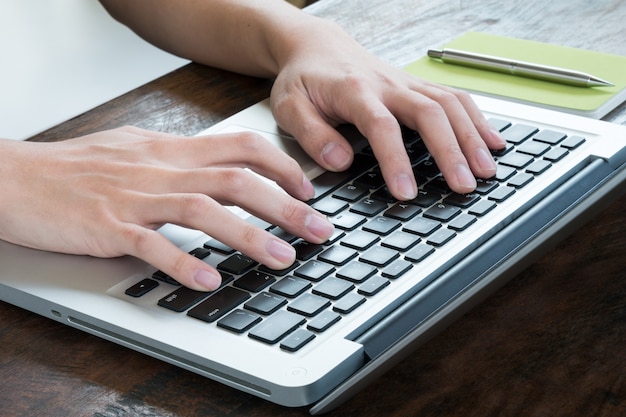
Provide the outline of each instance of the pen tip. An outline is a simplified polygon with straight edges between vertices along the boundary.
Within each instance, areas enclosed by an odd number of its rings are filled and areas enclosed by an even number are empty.
[[[591,86],[605,86],[609,87],[614,86],[614,84],[608,81],[601,79],[597,77],[590,77],[588,83]]]
[[[429,51],[428,49],[427,55],[432,58],[442,58],[443,54],[443,52],[442,50],[438,50],[430,49]]]

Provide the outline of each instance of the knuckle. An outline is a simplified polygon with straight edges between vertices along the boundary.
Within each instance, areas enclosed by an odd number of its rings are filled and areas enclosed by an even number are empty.
[[[208,196],[201,194],[189,194],[181,196],[180,203],[180,213],[182,220],[197,218],[205,213],[209,210],[212,200]]]
[[[241,236],[243,243],[249,245],[253,245],[261,240],[261,236],[262,230],[250,224],[246,223],[242,231],[242,236]]]
[[[225,185],[225,188],[228,189],[229,193],[234,196],[239,196],[251,190],[253,185],[254,177],[251,173],[239,168],[228,168],[221,171],[219,176],[220,178],[220,182]]]

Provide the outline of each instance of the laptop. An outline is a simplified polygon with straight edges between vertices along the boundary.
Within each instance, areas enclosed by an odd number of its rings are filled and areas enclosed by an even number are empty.
[[[338,230],[327,244],[312,245],[254,217],[247,219],[294,244],[299,260],[285,271],[271,271],[201,232],[166,224],[160,231],[179,246],[218,268],[224,277],[223,287],[211,293],[198,293],[181,286],[160,271],[132,257],[105,259],[44,252],[0,242],[0,298],[4,301],[199,374],[239,390],[288,407],[308,407],[313,415],[332,410],[454,321],[621,194],[626,177],[626,127],[554,111],[478,96],[474,99],[507,140],[507,149],[495,155],[499,168],[495,178],[479,181],[476,192],[465,195],[451,193],[416,131],[405,130],[405,142],[421,189],[417,199],[407,202],[394,201],[386,189],[368,143],[350,126],[340,127],[357,152],[354,165],[344,173],[323,172],[274,121],[266,99],[210,128],[206,133],[255,130],[298,159],[318,190],[310,204],[327,214]],[[233,209],[244,218],[244,211]]]

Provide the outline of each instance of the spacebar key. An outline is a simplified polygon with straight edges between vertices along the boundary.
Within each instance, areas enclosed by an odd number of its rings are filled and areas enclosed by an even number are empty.
[[[249,332],[250,337],[264,342],[270,344],[274,344],[290,333],[303,323],[306,321],[303,316],[282,310],[275,313],[271,316],[263,321]]]
[[[239,305],[250,297],[249,293],[237,289],[232,287],[224,287],[224,288],[211,295],[209,298],[195,307],[188,311],[188,315],[195,318],[208,322],[214,322],[225,314]]]

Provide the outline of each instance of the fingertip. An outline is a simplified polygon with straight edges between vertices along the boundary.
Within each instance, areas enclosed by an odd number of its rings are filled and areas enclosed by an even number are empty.
[[[217,289],[221,284],[222,280],[220,275],[216,271],[204,269],[199,269],[195,271],[193,277],[194,289],[201,291],[213,291]]]

